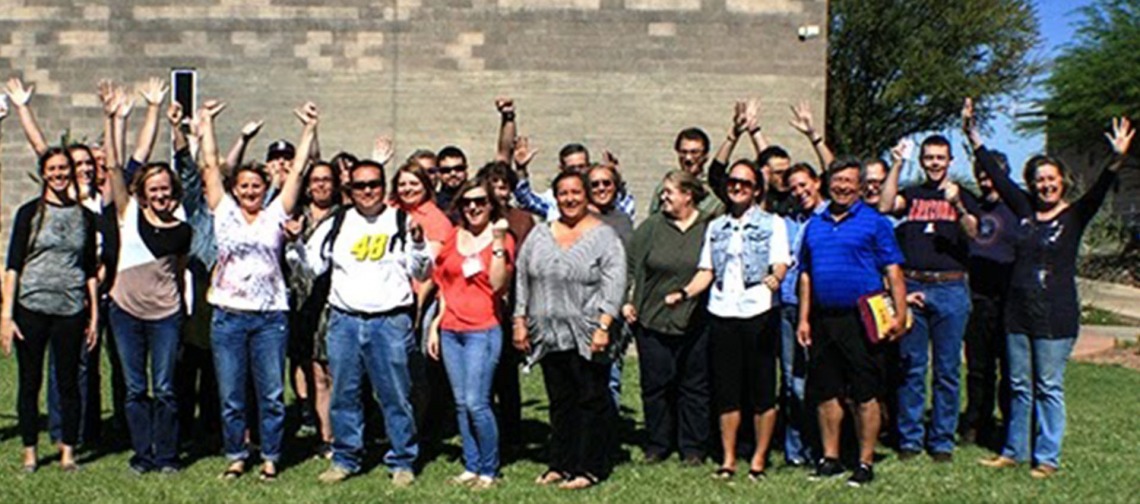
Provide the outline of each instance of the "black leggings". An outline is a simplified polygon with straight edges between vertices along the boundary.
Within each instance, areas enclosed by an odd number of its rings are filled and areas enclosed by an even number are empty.
[[[745,405],[751,406],[754,413],[759,414],[776,407],[776,359],[777,343],[780,339],[778,309],[773,309],[755,317],[744,319],[710,316],[709,340],[712,354],[712,376],[714,403],[718,413],[723,414],[742,410]]]
[[[56,380],[59,390],[61,418],[61,443],[74,447],[78,441],[81,406],[78,380],[80,357],[84,343],[84,332],[87,315],[83,312],[69,316],[48,315],[25,309],[17,304],[13,319],[24,339],[15,339],[19,372],[18,397],[18,424],[24,447],[34,447],[37,443],[39,427],[39,395],[42,382],[45,356],[49,343],[56,358]]]

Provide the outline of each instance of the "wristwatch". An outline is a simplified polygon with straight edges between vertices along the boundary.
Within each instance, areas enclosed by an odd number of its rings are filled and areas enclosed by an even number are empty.
[[[506,254],[505,249],[493,249],[492,252],[493,257],[506,257]]]

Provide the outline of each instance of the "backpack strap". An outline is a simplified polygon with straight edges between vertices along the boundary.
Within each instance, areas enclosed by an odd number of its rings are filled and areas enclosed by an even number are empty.
[[[347,207],[338,207],[332,217],[331,229],[324,239],[320,251],[322,260],[326,262],[330,258],[335,241],[339,234],[343,225],[346,215]]]
[[[408,215],[406,211],[401,208],[397,207],[396,219],[397,231],[395,235],[389,240],[389,253],[392,253],[398,250],[402,250],[406,242],[407,227]]]

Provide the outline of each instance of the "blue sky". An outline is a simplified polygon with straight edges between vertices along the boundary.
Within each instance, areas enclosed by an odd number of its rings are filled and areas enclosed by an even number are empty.
[[[1081,18],[1075,11],[1081,7],[1093,3],[1093,0],[1035,0],[1041,38],[1041,44],[1034,55],[1047,66],[1065,44],[1069,43],[1075,34],[1075,22]],[[987,145],[1006,152],[1013,166],[1019,166],[1029,157],[1044,150],[1044,136],[1039,134],[1025,135],[1015,132],[1013,117],[1008,114],[999,114],[998,118],[989,125],[990,129],[987,133]],[[951,171],[960,176],[972,177],[967,159],[959,149],[956,153],[956,161]],[[956,130],[945,132],[955,145],[961,145],[963,140],[961,134]],[[1035,87],[1026,93],[1027,98],[1041,95],[1041,91]],[[908,175],[917,175],[915,163],[908,163]],[[1007,104],[1014,105],[1014,109],[1028,107],[1029,103],[1013,104],[1007,99]],[[1014,170],[1016,178],[1020,178],[1020,170]],[[921,142],[921,136],[914,139]]]

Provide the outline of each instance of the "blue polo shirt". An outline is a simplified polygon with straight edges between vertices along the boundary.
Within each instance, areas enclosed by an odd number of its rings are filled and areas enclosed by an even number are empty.
[[[840,222],[836,220],[829,209],[812,217],[805,229],[799,258],[801,270],[810,273],[813,298],[813,306],[828,309],[854,308],[859,297],[883,289],[883,269],[890,265],[903,263],[904,259],[895,237],[893,227],[886,218],[858,200]]]

